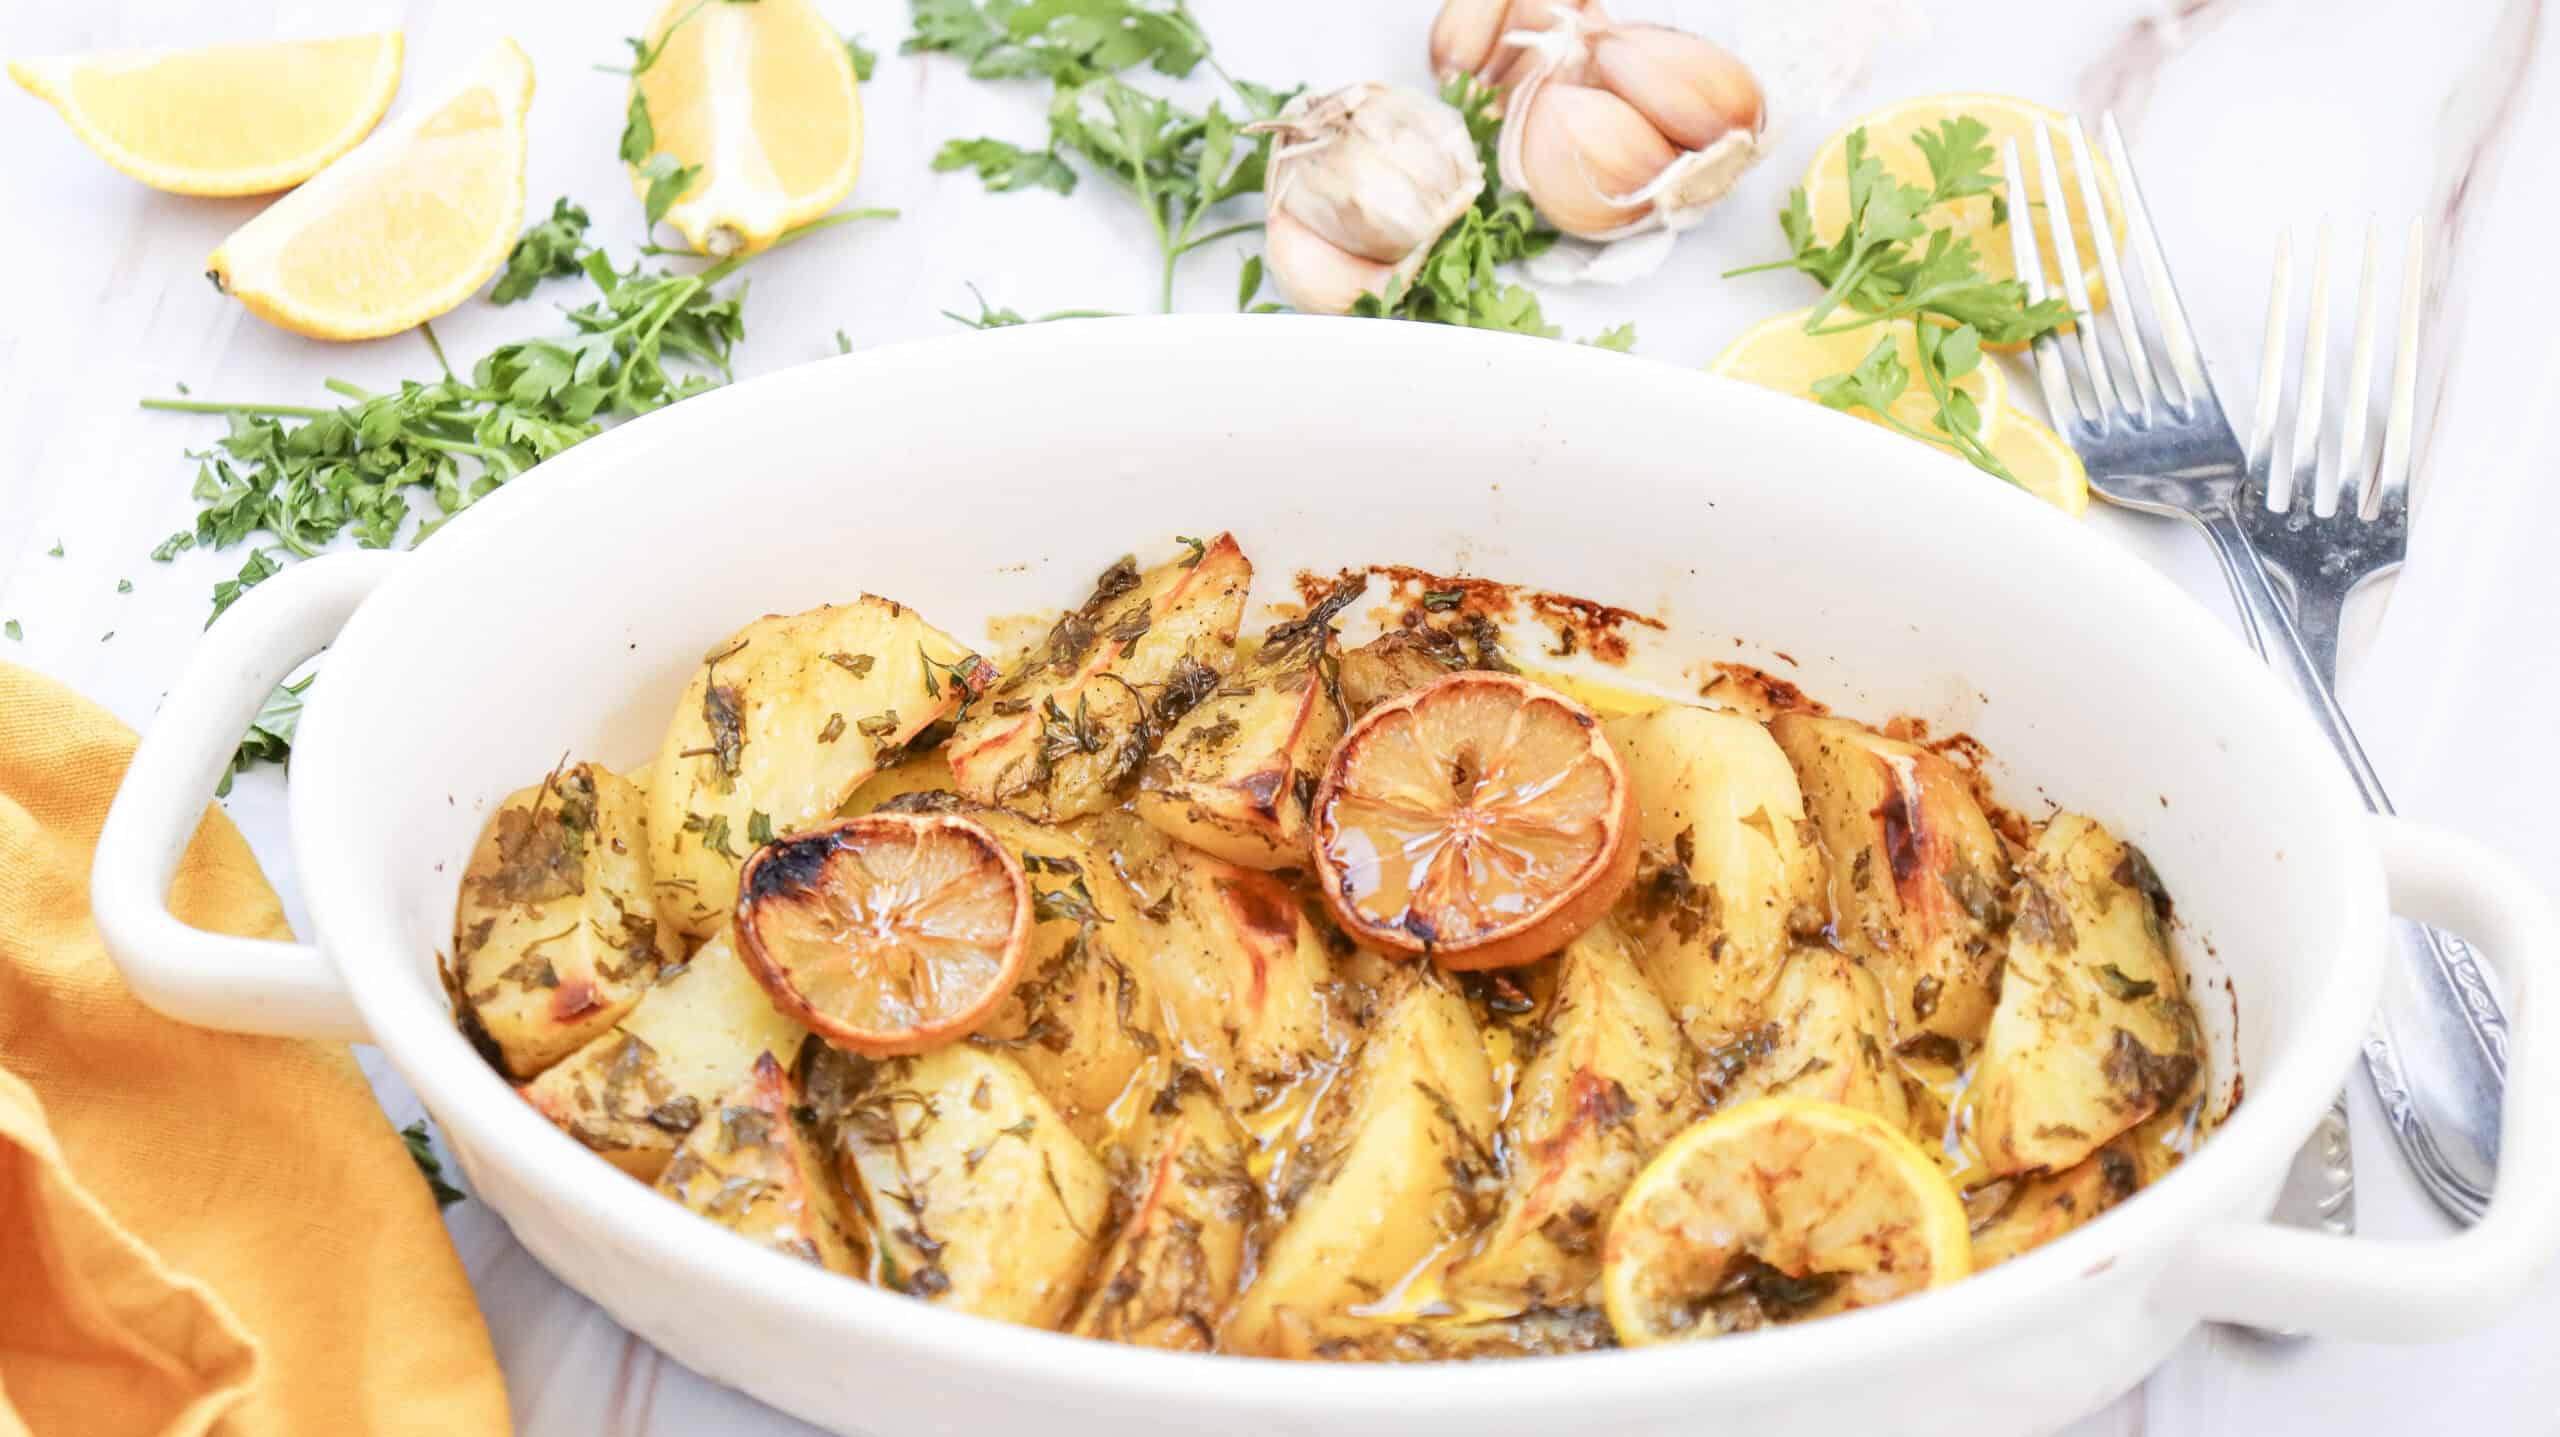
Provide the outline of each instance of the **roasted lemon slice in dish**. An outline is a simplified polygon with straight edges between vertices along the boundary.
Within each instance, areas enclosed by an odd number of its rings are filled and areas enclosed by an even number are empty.
[[[2072,260],[2085,282],[2093,313],[2105,307],[2107,297],[2072,151],[2065,140],[2066,115],[2015,97],[1987,94],[1948,94],[1903,101],[1854,120],[1824,143],[1801,182],[1816,237],[1826,242],[1840,234],[1847,221],[1849,201],[1845,153],[1849,133],[1865,128],[1869,153],[1900,183],[1928,190],[1933,172],[1913,136],[1922,131],[1936,132],[1944,120],[1967,116],[1987,126],[1993,176],[1999,176],[2001,146],[2014,139],[2021,151],[2022,178],[2035,205],[2046,203],[2034,134],[2047,125],[2077,244]],[[1931,226],[1944,225],[1971,242],[1984,274],[1994,282],[2017,277],[2011,236],[1994,200],[1997,189],[1928,211]],[[2113,242],[2121,249],[2125,225],[2117,181],[2105,159],[2093,152],[2098,186]],[[2060,296],[2061,274],[2045,220],[2036,225],[2049,293]]]
[[[877,813],[778,839],[758,850],[743,869],[735,930],[740,956],[780,1010],[840,1048],[872,1056],[913,1055],[964,1037],[993,1016],[1020,974],[1034,921],[1030,884],[1020,862],[978,823],[959,816]]]
[[[89,147],[117,169],[159,190],[189,195],[226,196],[272,193],[302,182],[362,140],[384,114],[400,81],[403,35],[388,32],[307,41],[220,45],[184,50],[111,51],[10,62],[9,72],[23,87],[53,105]]]
[[[1636,1178],[1616,1210],[1603,1247],[1604,1307],[1620,1342],[1631,1346],[1697,1339],[1871,1306],[1959,1280],[1970,1272],[1970,1239],[1962,1201],[1927,1153],[1887,1122],[1861,1110],[1813,1099],[1774,1097],[1741,1104],[1698,1123],[1667,1145]]]
[[[1314,844],[1320,880],[1333,914],[1355,940],[1397,953],[1430,956],[1452,970],[1524,964],[1555,951],[1598,922],[1632,880],[1638,854],[1633,790],[1593,711],[1557,691],[1511,674],[1467,670],[1449,675],[1371,708],[1337,746],[1316,799]]]

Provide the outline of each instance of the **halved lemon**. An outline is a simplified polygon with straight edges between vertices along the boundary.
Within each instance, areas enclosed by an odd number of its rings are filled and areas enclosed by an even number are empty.
[[[876,813],[781,838],[759,849],[743,869],[734,931],[739,955],[780,1010],[838,1047],[875,1057],[920,1053],[966,1036],[992,1016],[1019,978],[1035,919],[1030,886],[1021,863],[978,823],[956,815]]]
[[[533,89],[533,67],[513,41],[502,41],[457,89],[401,117],[229,236],[207,262],[213,281],[260,317],[298,334],[327,339],[366,339],[396,333],[447,312],[463,301],[502,264],[514,241],[524,208],[525,115]]]
[[[1314,844],[1320,883],[1338,921],[1355,940],[1395,953],[1430,956],[1449,969],[1482,969],[1527,963],[1557,950],[1597,922],[1632,880],[1638,853],[1632,788],[1593,711],[1555,690],[1511,674],[1469,671],[1450,674],[1372,708],[1338,743],[1316,798]]]
[[[1619,1341],[1631,1346],[1691,1340],[1871,1306],[1961,1279],[1971,1271],[1970,1238],[1961,1199],[1929,1155],[1891,1124],[1860,1109],[1806,1098],[1774,1097],[1747,1102],[1703,1120],[1674,1139],[1645,1167],[1621,1200],[1603,1243],[1604,1307]]]
[[[223,45],[185,50],[108,51],[10,62],[9,73],[24,88],[53,105],[85,144],[118,170],[157,189],[187,195],[230,196],[270,193],[298,185],[358,143],[383,116],[400,81],[403,35],[387,32],[299,42]]]
[[[669,0],[652,23],[646,41],[665,48],[633,82],[654,127],[654,153],[702,169],[665,215],[697,251],[724,257],[765,248],[787,229],[823,215],[849,192],[858,173],[863,132],[857,85],[843,39],[806,0],[762,0],[754,5]],[[644,198],[652,181],[634,165],[634,190]]]
[[[1980,120],[1989,130],[1995,190],[1928,211],[1927,222],[1971,239],[1983,272],[1994,281],[2017,276],[2011,232],[1994,218],[2002,145],[2015,139],[2021,150],[2022,179],[2035,206],[2047,203],[2034,142],[2037,127],[2048,126],[2076,242],[2073,261],[2087,287],[2092,314],[2104,309],[2107,297],[2076,168],[2066,138],[2067,116],[2016,97],[1987,94],[1951,94],[1909,99],[1859,118],[1831,137],[1817,153],[1802,182],[1817,238],[1826,242],[1840,233],[1849,218],[1845,155],[1848,134],[1864,127],[1870,153],[1900,182],[1927,190],[1932,184],[1931,170],[1912,135],[1935,130],[1944,119],[1967,116]],[[2121,249],[2125,224],[2117,181],[2104,157],[2092,152],[2112,241]],[[2040,217],[2036,228],[2049,296],[2063,298],[2050,217]],[[2014,351],[2024,345],[1992,346]]]
[[[1998,437],[1989,444],[1992,455],[2015,476],[2024,489],[2076,518],[2085,514],[2090,503],[2085,467],[2071,448],[2055,431],[2026,413],[2012,409],[2001,418]]]
[[[1881,338],[1892,338],[1910,381],[1900,399],[1891,408],[1892,415],[1942,447],[1948,447],[1933,425],[1938,406],[1918,372],[1917,331],[1910,320],[1892,320],[1819,335],[1804,332],[1809,310],[1798,310],[1761,322],[1728,345],[1708,366],[1709,372],[1812,400],[1814,381],[1854,370]],[[1981,438],[1993,444],[2010,415],[2007,379],[1997,364],[1986,360],[1954,385],[1972,396],[1981,414]],[[1891,428],[1872,410],[1860,406],[1844,411],[1884,427]],[[1824,324],[1852,322],[1856,317],[1851,311],[1835,310]]]

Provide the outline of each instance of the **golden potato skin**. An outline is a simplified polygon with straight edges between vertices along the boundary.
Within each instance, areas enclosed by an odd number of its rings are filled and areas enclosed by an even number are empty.
[[[1340,646],[1328,626],[1310,630],[1277,630],[1229,680],[1174,725],[1142,769],[1135,807],[1139,815],[1171,837],[1232,863],[1262,869],[1305,866],[1310,860],[1310,804],[1325,765],[1348,723],[1339,681]]]
[[[1341,655],[1340,684],[1350,715],[1355,718],[1381,702],[1420,687],[1452,671],[1475,666],[1475,660],[1457,638],[1435,627],[1393,629]]]
[[[1830,903],[1844,945],[1873,969],[1886,988],[1897,1046],[1930,1035],[1967,1043],[1980,1040],[1990,1020],[2000,962],[2001,903],[2010,878],[2006,853],[1961,774],[1941,756],[1842,719],[1789,711],[1773,718],[1770,730],[1799,775],[1806,803],[1828,853]]]
[[[676,706],[650,781],[651,855],[667,916],[690,937],[707,936],[727,920],[735,903],[738,873],[761,818],[778,835],[823,820],[927,727],[956,710],[971,689],[992,681],[994,669],[903,604],[865,594],[852,602],[755,620],[709,651]]]
[[[1482,1039],[1465,1002],[1441,975],[1415,964],[1386,998],[1353,1072],[1338,1081],[1319,1108],[1308,1152],[1291,1162],[1306,1184],[1296,1195],[1284,1194],[1285,1220],[1261,1257],[1258,1273],[1230,1311],[1221,1350],[1272,1356],[1308,1356],[1330,1337],[1364,1327],[1354,1309],[1379,1300],[1434,1250],[1469,1234],[1498,1188],[1498,1167],[1491,1148],[1497,1100]]]
[[[1479,1306],[1523,1313],[1540,1307],[1583,1307],[1591,1302],[1607,1220],[1646,1159],[1699,1113],[1686,1044],[1669,1011],[1639,969],[1632,947],[1606,920],[1572,942],[1559,959],[1554,985],[1501,1127],[1501,1150],[1509,1156],[1499,1208],[1476,1247],[1448,1278],[1452,1294]]]
[[[598,765],[581,764],[559,770],[539,785],[510,795],[495,809],[465,869],[457,908],[455,969],[463,1015],[494,1045],[509,1076],[528,1080],[607,1030],[638,1001],[660,965],[675,953],[654,896],[641,796],[631,784]]]
[[[1985,1157],[1996,1174],[2059,1170],[2078,1164],[2103,1144],[2186,1095],[2201,1068],[2201,1039],[2170,949],[2165,895],[2147,860],[2085,815],[2063,811],[2051,820],[2019,870],[2003,987],[1974,1079],[1975,1131]]]
[[[1260,1208],[1260,1191],[1247,1165],[1247,1144],[1207,1084],[1186,1072],[1159,1094],[1115,1153],[1126,1154],[1127,1173],[1118,1187],[1127,1215],[1095,1271],[1091,1293],[1069,1330],[1078,1335],[1175,1350],[1208,1352],[1241,1273],[1249,1228]]]
[[[1727,1042],[1759,1023],[1765,999],[1798,935],[1818,930],[1826,919],[1823,857],[1791,764],[1763,726],[1747,717],[1689,706],[1674,706],[1604,724],[1636,793],[1644,851],[1635,886],[1620,906],[1647,973],[1692,1042],[1704,1050]]]
[[[1721,1084],[1718,1108],[1765,1096],[1784,1095],[1820,1099],[1866,1110],[1907,1131],[1913,1124],[1909,1098],[1890,1052],[1890,1020],[1881,986],[1871,971],[1847,956],[1829,949],[1804,947],[1789,956],[1766,1003],[1763,1024],[1712,1050],[1703,1059],[1711,1083]]]
[[[1973,1269],[1978,1272],[2021,1255],[2084,1224],[2131,1196],[2143,1184],[2138,1161],[2122,1141],[2103,1146],[2090,1156],[2062,1172],[2001,1180],[2005,1193],[1996,1207],[1972,1226]]]
[[[841,1190],[830,1157],[794,1114],[801,1108],[799,1091],[771,1053],[758,1056],[747,1079],[708,1108],[653,1186],[685,1207],[758,1244],[847,1275],[860,1275],[869,1267],[868,1242]]]
[[[977,802],[1004,805],[1041,821],[1064,821],[1097,812],[1134,783],[1160,731],[1216,687],[1235,664],[1234,646],[1253,569],[1231,535],[1220,534],[1198,551],[1139,573],[1127,558],[1106,572],[1084,604],[1060,618],[1043,643],[1017,664],[959,724],[947,748],[958,792]]]
[[[843,1164],[867,1207],[879,1253],[876,1280],[898,1291],[974,1314],[1040,1327],[1057,1327],[1072,1315],[1105,1234],[1111,1195],[1104,1169],[1014,1060],[1003,1053],[962,1041],[922,1055],[873,1062],[818,1045],[804,1057],[803,1084],[812,1108],[833,1131]]]
[[[682,964],[669,964],[618,1024],[519,1089],[525,1100],[577,1140],[642,1181],[654,1181],[696,1122],[767,1053],[785,1061],[798,1050],[806,1031],[773,1007],[765,992],[738,958],[725,927]]]

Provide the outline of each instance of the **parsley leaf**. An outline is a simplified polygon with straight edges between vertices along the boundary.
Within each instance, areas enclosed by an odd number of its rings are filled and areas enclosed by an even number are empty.
[[[990,192],[1003,192],[1026,188],[1048,188],[1062,195],[1073,193],[1078,174],[1050,149],[1028,150],[1007,141],[985,137],[947,140],[930,163],[936,173],[973,168]]]
[[[0,634],[4,634],[10,640],[14,642],[23,642],[24,636],[23,629],[18,619],[12,618],[0,624]]]
[[[307,676],[297,683],[278,685],[263,702],[217,783],[216,797],[227,797],[235,775],[260,763],[285,763],[304,707],[302,696],[316,676]]]
[[[844,44],[857,81],[867,83],[873,78],[877,64],[877,54],[866,45],[860,34],[845,36]]]
[[[589,218],[583,209],[563,197],[555,199],[550,218],[527,228],[510,252],[504,270],[489,295],[491,303],[505,305],[528,297],[544,279],[575,277],[582,272],[581,261]]]
[[[659,152],[637,167],[639,174],[647,179],[648,185],[644,199],[645,222],[653,229],[700,175],[702,167],[680,165],[672,155]]]
[[[442,1164],[432,1150],[425,1120],[421,1119],[400,1131],[410,1155],[424,1177],[440,1209],[464,1199],[466,1194],[443,1177]]]
[[[279,571],[282,566],[269,551],[260,549],[252,551],[233,579],[219,581],[214,587],[212,612],[205,623],[207,627],[246,591]]]

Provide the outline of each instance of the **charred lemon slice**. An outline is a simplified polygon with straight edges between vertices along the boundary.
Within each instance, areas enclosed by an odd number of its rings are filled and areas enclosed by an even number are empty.
[[[1600,920],[1631,881],[1638,854],[1632,788],[1593,711],[1552,689],[1509,674],[1473,671],[1450,674],[1372,708],[1338,744],[1316,799],[1315,855],[1325,898],[1354,940],[1397,953],[1430,956],[1452,970],[1524,964],[1559,949]]]
[[[873,1057],[922,1053],[965,1036],[992,1017],[1019,977],[1034,920],[1030,886],[1020,862],[979,824],[959,816],[875,813],[778,840],[757,851],[743,870],[735,929],[740,956],[779,1009],[838,1047]]]
[[[1775,1097],[1742,1104],[1692,1126],[1649,1162],[1620,1202],[1603,1246],[1604,1307],[1620,1342],[1631,1346],[1690,1340],[1867,1307],[1963,1278],[1971,1269],[1967,1219],[1958,1195],[1928,1155],[1893,1126],[1862,1110],[1810,1099]]]

